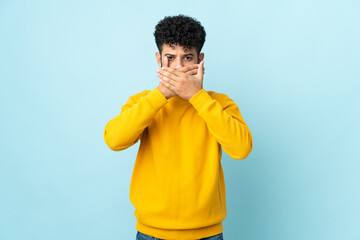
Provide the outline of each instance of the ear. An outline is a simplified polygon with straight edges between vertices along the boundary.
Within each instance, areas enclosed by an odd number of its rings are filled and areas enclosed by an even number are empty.
[[[157,52],[155,53],[156,57],[159,67],[161,67],[162,66],[161,61],[161,56],[159,52]]]
[[[199,60],[198,65],[204,58],[204,53],[200,53],[199,56]]]

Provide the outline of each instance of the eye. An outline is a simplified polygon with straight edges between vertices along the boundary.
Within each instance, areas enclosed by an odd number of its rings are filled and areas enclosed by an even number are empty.
[[[171,56],[167,56],[168,61],[169,60],[172,60],[174,58]]]
[[[185,59],[191,61],[193,58],[189,56],[188,56],[184,58],[187,58]]]

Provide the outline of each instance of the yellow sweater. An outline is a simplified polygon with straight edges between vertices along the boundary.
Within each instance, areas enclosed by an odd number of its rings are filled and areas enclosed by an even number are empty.
[[[130,200],[136,209],[134,213],[137,219],[136,229],[141,232],[158,238],[182,240],[189,239],[198,239],[218,234],[224,231],[222,223],[227,213],[224,175],[221,163],[222,147],[229,156],[235,159],[245,159],[252,150],[252,135],[247,125],[244,121],[236,104],[227,95],[202,89],[188,101],[176,96],[167,100],[157,87],[152,90],[146,90],[131,96],[122,108],[120,113],[106,124],[104,135],[105,142],[109,148],[115,151],[123,150],[131,146],[141,139],[138,153],[134,167],[130,187]]]

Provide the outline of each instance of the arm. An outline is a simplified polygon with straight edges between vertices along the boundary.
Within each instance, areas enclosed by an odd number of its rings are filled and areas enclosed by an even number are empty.
[[[105,141],[109,148],[115,151],[123,150],[135,144],[141,137],[145,129],[153,119],[158,111],[166,104],[168,99],[177,94],[160,84],[160,85],[145,96],[143,93],[139,93],[129,98],[126,104],[122,108],[121,113],[117,116],[109,121],[105,127],[104,136]],[[198,66],[194,64],[193,66],[189,66],[178,69],[180,72],[192,75],[196,74]],[[165,58],[165,66],[168,66],[167,58]]]
[[[109,148],[115,151],[123,150],[135,144],[141,137],[143,132],[153,119],[158,111],[167,103],[167,100],[158,88],[155,88],[145,96],[141,92],[129,98],[126,104],[122,108],[120,114],[113,118],[106,124],[104,132],[104,140]]]
[[[203,88],[189,100],[189,101],[206,123],[209,130],[221,145],[226,153],[231,157],[235,159],[244,159],[251,153],[253,144],[251,132],[242,117],[237,105],[234,102],[234,101],[224,94],[220,94],[221,98],[222,105],[216,100],[211,97]]]
[[[201,61],[196,75],[189,75],[170,68],[166,68],[158,70],[158,77],[162,80],[161,83],[166,87],[173,91],[181,97],[189,101],[206,123],[209,130],[221,145],[226,153],[231,157],[235,159],[244,159],[248,156],[252,149],[252,136],[248,127],[243,119],[237,106],[229,97],[224,94],[219,94],[222,104],[212,98],[203,88],[204,61]]]

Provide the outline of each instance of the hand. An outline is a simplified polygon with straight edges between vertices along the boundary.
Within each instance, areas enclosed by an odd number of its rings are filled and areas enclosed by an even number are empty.
[[[158,87],[157,87],[167,99],[177,95],[175,92],[161,84],[164,81],[160,79],[160,82]],[[184,73],[194,75],[197,73],[197,69],[199,64],[195,64],[193,65],[180,68],[176,69]],[[169,65],[167,57],[164,57],[164,67],[168,67]]]
[[[188,100],[194,96],[198,92],[203,88],[204,61],[201,61],[198,67],[196,75],[190,75],[183,72],[178,69],[172,69],[168,67],[163,67],[163,69],[157,69],[158,77],[163,81],[159,82],[168,89],[172,91],[179,96],[186,100]]]
[[[198,68],[200,64],[195,64],[193,65],[180,68],[174,68],[180,71],[184,72],[188,74],[196,75],[197,73],[197,68]],[[203,67],[203,74],[205,74],[205,67]]]

